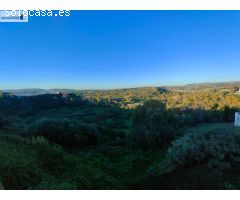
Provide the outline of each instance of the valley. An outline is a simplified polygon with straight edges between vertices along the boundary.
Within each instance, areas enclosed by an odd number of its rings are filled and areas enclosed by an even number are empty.
[[[182,88],[168,87],[152,87],[112,90],[56,90],[49,92],[27,90],[15,91],[3,91],[0,96],[0,179],[4,189],[127,189],[240,189],[239,173],[240,165],[240,128],[234,126],[234,115],[240,108],[240,97],[236,90],[238,83],[225,84],[207,84],[186,86]]]

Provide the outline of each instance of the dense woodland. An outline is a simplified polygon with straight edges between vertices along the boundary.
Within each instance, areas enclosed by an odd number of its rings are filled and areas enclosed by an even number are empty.
[[[240,129],[233,125],[234,113],[240,109],[240,97],[238,85],[192,85],[180,88],[168,87],[156,87],[125,89],[117,90],[89,91],[55,90],[50,93],[38,95],[18,96],[8,91],[0,92],[0,184],[6,189],[240,189]]]

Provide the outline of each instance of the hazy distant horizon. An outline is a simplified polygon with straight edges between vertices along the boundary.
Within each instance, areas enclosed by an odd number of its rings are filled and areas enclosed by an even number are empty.
[[[196,85],[213,84],[232,84],[237,83],[235,84],[240,84],[240,80],[235,80],[237,81],[229,81],[211,82],[197,82],[189,83],[181,85],[147,85],[143,86],[129,87],[111,88],[66,88],[62,87],[48,88],[40,88],[42,87],[34,88],[29,87],[21,88],[16,88],[8,89],[0,88],[0,92],[1,90],[3,91],[20,90],[113,90],[130,89],[138,88],[163,87],[182,87],[192,85]]]

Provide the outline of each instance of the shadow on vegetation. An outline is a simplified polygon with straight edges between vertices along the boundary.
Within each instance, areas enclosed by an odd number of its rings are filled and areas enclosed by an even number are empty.
[[[185,108],[167,108],[165,104],[158,100],[148,100],[134,109],[123,109],[115,105],[106,105],[88,100],[81,96],[73,94],[48,94],[39,96],[23,97],[4,95],[0,99],[0,177],[5,189],[240,189],[239,175],[240,163],[240,130],[232,125],[234,113],[237,109],[226,106],[221,110],[214,108],[210,110]]]

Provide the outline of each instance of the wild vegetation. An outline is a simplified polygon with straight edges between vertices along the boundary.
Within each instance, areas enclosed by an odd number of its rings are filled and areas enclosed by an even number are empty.
[[[240,109],[240,98],[236,88],[230,89],[222,85],[218,87],[205,86],[189,86],[185,88],[143,88],[107,91],[63,91],[47,94],[24,96],[17,96],[7,92],[0,93],[0,181],[5,189],[240,189],[240,129],[233,126],[234,112]]]

